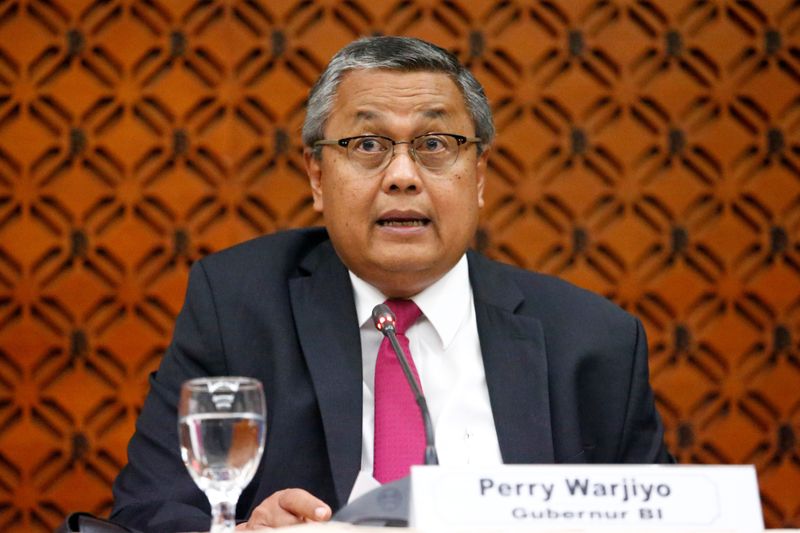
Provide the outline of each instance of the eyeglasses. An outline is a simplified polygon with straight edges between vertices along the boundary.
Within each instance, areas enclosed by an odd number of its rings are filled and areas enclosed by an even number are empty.
[[[396,141],[388,137],[376,135],[362,135],[333,140],[321,140],[314,142],[313,147],[329,145],[344,147],[347,151],[347,156],[350,161],[366,170],[375,171],[382,170],[393,158],[396,144],[409,144],[409,153],[413,160],[422,167],[435,173],[444,171],[453,165],[457,159],[462,145],[470,143],[480,143],[481,139],[477,137],[468,137],[456,134],[432,132],[415,137],[408,141]]]

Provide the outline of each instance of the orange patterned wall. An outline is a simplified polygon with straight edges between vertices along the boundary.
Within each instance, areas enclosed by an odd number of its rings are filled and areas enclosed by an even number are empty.
[[[6,0],[0,2],[0,531],[50,530],[69,510],[109,511],[111,482],[125,460],[125,446],[146,390],[146,378],[163,353],[182,300],[189,263],[206,253],[269,231],[317,223],[303,172],[299,134],[306,91],[334,51],[355,37],[376,32],[420,36],[446,46],[472,67],[491,97],[499,132],[477,246],[496,258],[564,277],[611,298],[643,318],[650,338],[652,375],[672,449],[681,462],[757,464],[766,520],[769,526],[800,526],[800,70],[800,5],[790,0],[481,0]]]

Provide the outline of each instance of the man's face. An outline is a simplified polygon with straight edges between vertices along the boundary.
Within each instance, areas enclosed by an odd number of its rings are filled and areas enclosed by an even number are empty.
[[[393,159],[381,170],[366,171],[348,159],[347,149],[337,146],[323,146],[321,159],[315,159],[308,149],[305,157],[316,210],[322,213],[336,251],[350,270],[391,297],[411,297],[436,281],[456,263],[468,246],[476,231],[479,209],[482,205],[487,153],[478,156],[475,144],[462,145],[455,163],[444,171],[433,173],[419,166],[410,156],[407,144],[396,146]],[[326,139],[334,139],[367,134],[382,135],[402,142],[429,132],[453,133],[470,137],[475,135],[474,125],[466,109],[463,97],[455,83],[445,74],[426,72],[406,73],[383,70],[355,70],[344,74],[325,131]]]

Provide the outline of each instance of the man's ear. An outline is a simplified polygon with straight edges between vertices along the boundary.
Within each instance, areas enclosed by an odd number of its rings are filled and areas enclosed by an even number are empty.
[[[484,190],[488,165],[489,149],[487,146],[483,151],[478,158],[476,169],[476,180],[478,203],[478,207],[481,208],[484,206]]]
[[[323,200],[321,180],[321,160],[315,156],[313,148],[304,148],[304,161],[306,170],[309,180],[313,198],[313,209],[318,212],[323,212]]]

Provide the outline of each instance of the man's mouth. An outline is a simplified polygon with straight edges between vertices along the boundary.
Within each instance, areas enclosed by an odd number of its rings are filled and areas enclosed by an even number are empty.
[[[430,219],[418,218],[391,218],[389,219],[379,219],[377,223],[381,226],[386,227],[421,227],[430,223]]]

